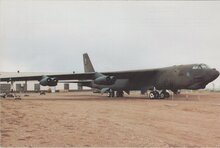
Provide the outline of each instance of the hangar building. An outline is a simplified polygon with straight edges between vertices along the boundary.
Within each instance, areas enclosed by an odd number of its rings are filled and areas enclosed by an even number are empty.
[[[59,84],[55,87],[41,86],[40,85],[38,81],[29,81],[27,82],[21,81],[19,82],[14,82],[11,88],[11,84],[11,83],[4,82],[0,82],[0,93],[6,92],[10,92],[11,89],[12,89],[17,92],[24,92],[26,91],[37,92],[50,89],[53,91],[58,91],[56,90],[62,91],[79,90],[83,89],[82,88],[82,87],[76,85],[78,84],[73,84],[57,83]],[[43,75],[58,74],[62,74],[60,73],[40,73],[22,72],[24,73],[18,72],[20,73],[12,72],[0,72],[0,77],[4,77],[23,76]]]

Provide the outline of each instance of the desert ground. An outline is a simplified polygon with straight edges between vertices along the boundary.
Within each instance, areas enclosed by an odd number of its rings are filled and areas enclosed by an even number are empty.
[[[163,100],[151,100],[138,93],[133,93],[129,96],[127,95],[123,98],[110,98],[89,92],[73,92],[69,93],[53,93],[40,96],[39,94],[29,94],[29,96],[25,96],[21,94],[23,100],[1,99],[0,111],[1,119],[0,130],[1,136],[0,147],[28,146],[41,147],[64,147],[62,146],[72,147],[76,146],[85,147],[89,146],[94,147],[126,147],[153,147],[194,146],[220,147],[220,93],[186,93]]]

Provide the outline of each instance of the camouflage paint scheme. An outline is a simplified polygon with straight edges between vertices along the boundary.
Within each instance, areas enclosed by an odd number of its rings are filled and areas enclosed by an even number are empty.
[[[56,86],[58,81],[65,80],[75,80],[73,81],[66,81],[66,83],[81,83],[81,85],[90,87],[98,89],[104,92],[115,91],[123,93],[123,91],[128,93],[132,90],[141,90],[142,94],[148,90],[154,90],[152,89],[161,90],[172,90],[173,92],[177,92],[177,90],[184,89],[196,90],[197,89],[202,89],[206,87],[206,85],[214,80],[219,76],[219,72],[215,68],[210,68],[205,64],[199,64],[181,65],[162,68],[154,69],[138,70],[126,71],[104,72],[95,72],[94,68],[87,53],[83,54],[84,69],[85,73],[66,74],[58,75],[36,76],[16,77],[0,78],[0,81],[8,81],[6,82],[15,81],[28,81],[37,80],[41,83],[43,79],[55,81],[56,83],[51,83],[51,85],[48,82],[48,86]],[[44,80],[42,84],[47,82]]]

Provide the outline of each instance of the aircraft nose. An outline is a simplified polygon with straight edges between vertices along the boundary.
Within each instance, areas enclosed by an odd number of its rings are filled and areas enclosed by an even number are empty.
[[[213,79],[219,78],[218,77],[220,74],[218,70],[214,69],[213,70]]]
[[[208,78],[206,80],[207,82],[211,82],[218,78],[220,74],[219,71],[218,71],[215,69],[210,69],[208,75],[209,76],[205,78]]]
[[[220,72],[216,70],[216,76],[217,78],[220,74]]]

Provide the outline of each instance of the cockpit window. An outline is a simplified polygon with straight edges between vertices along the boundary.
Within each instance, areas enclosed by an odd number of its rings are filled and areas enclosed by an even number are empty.
[[[195,65],[195,67],[194,65],[192,69],[201,69],[203,68],[199,65]]]
[[[209,67],[205,64],[201,64],[199,65],[195,65],[191,68],[194,69],[209,69]]]
[[[203,64],[199,65],[203,68],[201,69],[209,69],[209,67],[205,64]]]

